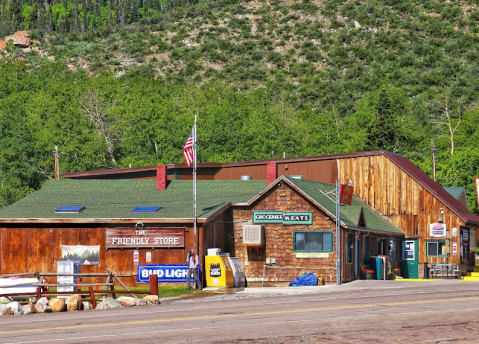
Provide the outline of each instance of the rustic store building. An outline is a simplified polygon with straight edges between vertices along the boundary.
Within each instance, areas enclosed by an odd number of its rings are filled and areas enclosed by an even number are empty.
[[[183,264],[188,249],[196,245],[203,262],[208,248],[217,248],[239,258],[249,280],[285,283],[300,272],[315,271],[327,282],[336,283],[335,182],[355,187],[352,205],[341,205],[341,278],[343,282],[358,278],[363,267],[370,262],[370,256],[381,256],[389,259],[390,269],[401,269],[405,278],[422,278],[424,262],[433,263],[445,261],[458,263],[462,272],[471,270],[475,263],[474,254],[476,231],[479,226],[479,217],[469,211],[463,197],[449,193],[404,157],[384,151],[245,162],[198,165],[198,198],[197,231],[194,230],[192,191],[192,169],[183,164],[176,164],[126,169],[65,173],[62,180],[48,181],[41,190],[0,211],[0,273],[32,271],[54,271],[56,262],[62,258],[62,246],[78,245],[98,247],[99,265],[86,266],[83,272],[104,272],[106,267],[118,273],[132,275],[129,284],[135,285],[136,264],[133,257],[134,251],[139,251],[138,264]],[[259,231],[260,242],[245,241],[245,231]]]

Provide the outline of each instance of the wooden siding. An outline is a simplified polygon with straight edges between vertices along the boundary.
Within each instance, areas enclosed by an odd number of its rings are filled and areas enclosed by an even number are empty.
[[[374,156],[356,157],[340,159],[340,183],[347,183],[349,179],[354,181],[354,193],[374,209],[381,213],[402,230],[406,238],[419,238],[419,263],[443,261],[445,258],[436,258],[426,257],[426,240],[439,240],[429,236],[429,225],[438,221],[438,217],[442,208],[444,213],[443,221],[449,231],[455,227],[458,231],[461,227],[460,219],[433,195],[420,185],[386,157],[382,155]],[[449,261],[459,263],[460,254],[450,256]],[[451,239],[451,243],[455,241],[459,244],[459,236]]]
[[[137,265],[133,264],[133,255],[134,249],[106,249],[106,227],[84,228],[62,228],[47,227],[43,228],[0,228],[0,274],[31,272],[57,272],[57,261],[60,261],[62,256],[61,245],[100,245],[100,265],[82,265],[82,273],[105,273],[107,268],[111,270],[116,274],[123,274],[134,275],[130,277],[121,277],[122,281],[131,286],[136,286]],[[186,252],[193,247],[193,228],[191,227],[185,230],[185,248],[139,248],[139,264],[186,264]],[[196,231],[200,249],[203,247],[203,232],[201,226]],[[152,262],[146,262],[146,252],[150,252],[152,256]],[[96,278],[86,278],[83,283],[93,283]],[[199,250],[201,258],[204,250]]]

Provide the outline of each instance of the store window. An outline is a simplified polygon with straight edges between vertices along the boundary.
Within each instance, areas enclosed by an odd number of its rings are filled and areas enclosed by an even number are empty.
[[[294,252],[333,252],[333,232],[315,231],[299,231],[294,233]]]
[[[430,241],[426,243],[426,253],[427,257],[445,257],[447,256],[446,251],[446,246],[445,241]]]
[[[396,240],[390,240],[390,260],[392,261],[396,261],[397,259],[397,244]]]

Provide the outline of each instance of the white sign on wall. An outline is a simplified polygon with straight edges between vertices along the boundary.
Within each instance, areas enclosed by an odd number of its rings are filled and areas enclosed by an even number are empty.
[[[445,237],[446,235],[446,225],[443,223],[433,223],[431,224],[430,225],[430,237]]]

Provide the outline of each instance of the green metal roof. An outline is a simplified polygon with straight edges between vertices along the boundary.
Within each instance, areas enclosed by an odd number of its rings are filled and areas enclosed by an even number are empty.
[[[360,223],[360,212],[363,210],[366,227],[373,230],[393,234],[402,234],[399,228],[396,227],[380,214],[371,208],[357,196],[353,196],[351,206],[343,205],[340,206],[340,221],[349,227],[359,227]],[[335,185],[328,184],[309,180],[294,179],[290,177],[284,177],[290,182],[295,185],[334,217],[336,212],[335,193]]]
[[[156,191],[156,180],[141,180],[119,179],[114,180],[82,179],[47,180],[42,188],[0,211],[0,221],[17,220],[40,220],[44,219],[59,220],[91,219],[100,220],[145,219],[193,219],[193,181],[174,180],[170,182],[165,191]],[[266,180],[198,180],[197,185],[197,218],[206,219],[231,203],[248,204],[265,189]],[[390,233],[400,234],[402,232],[354,195],[351,206],[340,206],[341,222],[348,227],[359,227],[362,213],[368,229]],[[283,177],[311,199],[320,207],[327,211],[334,219],[335,213],[335,186],[319,182]],[[56,208],[78,206],[85,207],[80,213],[55,213]],[[157,212],[132,212],[133,209],[140,206],[147,207],[162,207]]]
[[[456,199],[460,199],[460,198],[465,191],[465,188],[463,187],[443,187],[444,189]]]
[[[47,180],[40,190],[33,193],[0,211],[0,219],[137,219],[176,219],[193,218],[193,190],[192,181],[175,180],[170,182],[166,190],[156,191],[156,180],[131,180],[127,179],[107,180],[77,179]],[[265,187],[266,181],[262,180],[209,180],[205,181],[199,180],[197,184],[197,218],[207,218],[232,201],[247,202]],[[55,213],[55,209],[61,206],[86,206],[84,210],[78,213]],[[137,206],[158,206],[162,208],[156,212],[143,212],[139,213],[131,212]]]

